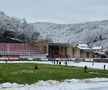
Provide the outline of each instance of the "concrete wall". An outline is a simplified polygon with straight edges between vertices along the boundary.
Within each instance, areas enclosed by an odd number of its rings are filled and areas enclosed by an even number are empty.
[[[35,46],[35,47],[39,48],[40,52],[43,54],[49,53],[48,52],[48,42],[38,42],[34,44]]]

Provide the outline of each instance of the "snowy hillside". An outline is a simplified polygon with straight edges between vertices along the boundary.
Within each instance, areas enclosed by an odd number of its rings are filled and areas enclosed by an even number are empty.
[[[24,19],[21,19],[13,17],[6,16],[4,12],[0,12],[0,35],[4,33],[4,31],[8,30],[11,31],[15,31],[15,33],[14,37],[17,38],[21,39],[24,38],[31,40],[38,41],[38,39],[42,40],[43,39],[47,39],[53,40],[53,42],[69,43],[73,45],[75,45],[85,43],[89,45],[90,46],[103,46],[104,48],[108,48],[108,20],[98,21],[94,22],[90,22],[78,24],[60,24],[40,22],[32,23],[33,24],[27,23],[28,22]],[[40,32],[38,33],[33,33],[35,32]]]
[[[6,15],[5,14],[5,13],[0,11],[0,31],[10,30],[11,31],[15,31],[19,30],[17,31],[22,31],[23,24],[21,23],[21,19],[10,17]]]
[[[0,11],[0,34],[2,37],[5,32],[6,34],[6,31],[12,31],[13,33],[14,38],[22,39],[29,38],[27,39],[31,38],[31,36],[33,33],[33,26],[30,24],[24,19],[16,18],[17,17],[12,17],[5,15],[5,13]]]
[[[68,42],[75,45],[81,43],[79,44],[84,43],[86,43],[90,45],[91,46],[103,46],[104,48],[108,48],[108,20],[102,20],[104,21],[90,22],[79,24],[59,24],[51,23],[39,22],[33,23],[33,24],[35,28],[34,32],[35,31],[40,32],[43,37],[47,35],[47,37],[52,38],[54,42],[59,42],[64,43],[64,42],[68,43]]]

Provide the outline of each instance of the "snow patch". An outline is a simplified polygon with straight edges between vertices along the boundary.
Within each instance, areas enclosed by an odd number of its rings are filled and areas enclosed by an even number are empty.
[[[11,84],[13,83],[6,83],[0,84],[0,90],[107,90],[108,86],[107,87],[108,83],[108,78],[95,78],[93,79],[80,79],[82,80],[78,79],[75,79],[65,80],[61,82],[57,81],[50,80],[48,81],[40,81],[36,83],[29,85],[28,84],[24,85],[19,85],[15,83]]]

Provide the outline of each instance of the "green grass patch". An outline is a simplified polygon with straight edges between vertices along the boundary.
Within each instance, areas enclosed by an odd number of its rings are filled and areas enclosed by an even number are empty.
[[[0,83],[8,82],[24,84],[26,83],[31,84],[40,80],[58,80],[60,81],[66,79],[77,79],[92,78],[98,77],[100,78],[104,77],[108,77],[108,70],[91,69],[88,69],[87,71],[92,73],[86,73],[84,72],[84,68],[77,67],[67,66],[68,67],[64,66],[59,66],[38,64],[37,63],[38,69],[35,69],[35,64],[30,64],[32,63],[26,64],[22,64],[8,63],[6,64],[0,64]]]

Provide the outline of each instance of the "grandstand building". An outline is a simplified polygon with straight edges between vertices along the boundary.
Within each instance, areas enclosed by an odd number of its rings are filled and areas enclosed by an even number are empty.
[[[96,54],[92,53],[91,51],[87,49],[87,50],[81,48],[75,47],[73,47],[73,46],[66,43],[53,43],[46,41],[35,42],[34,44],[25,43],[21,41],[14,38],[0,38],[0,60],[19,60],[23,58],[41,58],[43,60],[52,60],[52,58],[54,59],[58,59],[62,58],[60,59],[72,58],[83,59],[88,58],[92,58],[96,57]]]
[[[41,53],[41,57],[43,53],[41,52],[40,51],[38,47],[34,47],[33,45],[26,43],[23,42],[14,38],[2,38],[1,36],[0,41],[0,60],[18,60],[22,58],[31,58],[29,57],[33,58],[34,56],[34,58],[39,56]]]

